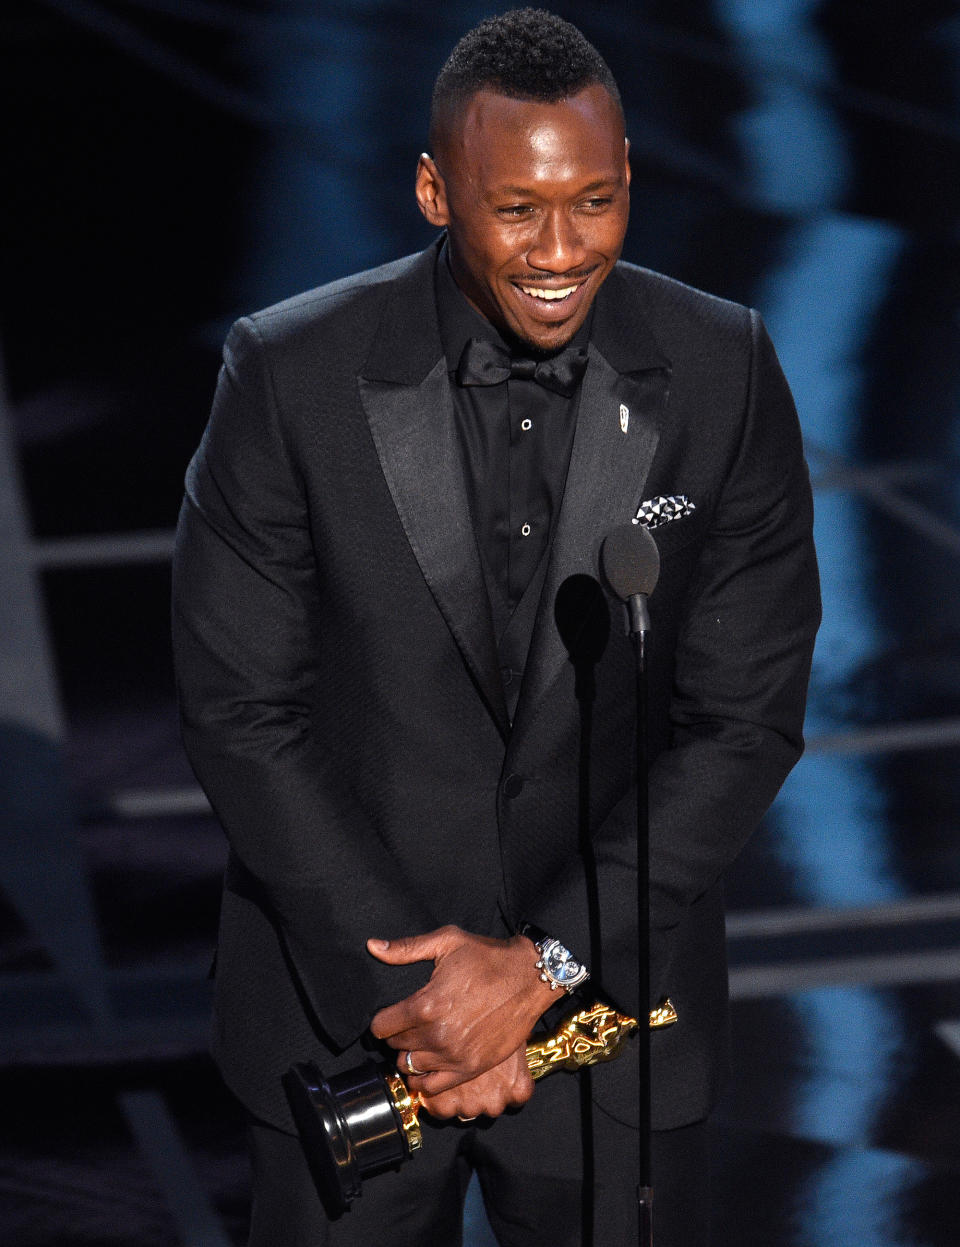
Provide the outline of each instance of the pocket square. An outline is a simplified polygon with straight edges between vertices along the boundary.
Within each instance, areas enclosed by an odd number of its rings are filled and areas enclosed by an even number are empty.
[[[685,495],[671,495],[669,496],[658,496],[641,503],[633,522],[641,525],[650,530],[677,519],[683,518],[689,515],[697,508]]]

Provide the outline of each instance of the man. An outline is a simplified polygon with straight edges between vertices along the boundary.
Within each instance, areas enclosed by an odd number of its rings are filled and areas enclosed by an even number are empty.
[[[641,1017],[636,982],[632,653],[614,601],[598,586],[598,550],[607,531],[636,517],[678,516],[654,530],[663,568],[650,604],[651,1005],[669,994],[681,1019],[653,1040],[657,1247],[706,1242],[706,1121],[723,1067],[726,985],[720,879],[796,760],[818,603],[809,493],[795,413],[771,346],[755,314],[618,261],[627,224],[630,170],[619,94],[605,62],[571,25],[529,8],[484,22],[462,39],[436,81],[428,155],[417,166],[416,200],[441,237],[427,252],[311,292],[238,323],[230,334],[211,421],[189,471],[175,566],[175,632],[185,743],[230,841],[218,956],[215,1051],[226,1079],[251,1114],[254,1166],[253,1244],[456,1244],[468,1173],[478,1171],[493,1228],[504,1245],[635,1241],[635,1075],[631,1058],[532,1086],[522,1053],[533,1028],[559,997],[523,924],[561,940],[615,999]],[[347,1215],[328,1223],[312,1188],[279,1082],[292,1062],[315,1059],[327,1074],[356,1065],[379,1042],[425,1103],[425,1148],[402,1170],[372,1179]]]

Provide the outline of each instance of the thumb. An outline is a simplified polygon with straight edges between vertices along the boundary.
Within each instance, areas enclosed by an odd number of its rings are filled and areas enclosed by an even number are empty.
[[[401,937],[392,940],[378,939],[368,939],[366,945],[368,952],[377,959],[387,964],[402,965],[425,961],[434,961],[451,950],[452,928],[440,928],[434,931],[418,935]]]

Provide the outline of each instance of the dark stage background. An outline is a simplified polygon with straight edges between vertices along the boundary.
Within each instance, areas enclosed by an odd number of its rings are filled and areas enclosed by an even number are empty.
[[[225,330],[236,315],[429,242],[411,193],[433,76],[458,35],[504,5],[215,0],[7,0],[0,11],[0,98],[3,110],[0,325],[7,403],[0,408],[0,1238],[7,1247],[218,1247],[242,1241],[246,1183],[240,1122],[204,1051],[223,842],[178,746],[168,638],[169,555],[185,465],[204,427]],[[554,6],[598,43],[622,86],[633,153],[633,213],[625,256],[763,311],[797,398],[814,479],[825,602],[808,722],[809,751],[729,882],[736,1072],[718,1116],[716,1243],[740,1247],[946,1247],[960,1241],[960,851],[958,845],[960,730],[960,9],[934,0],[651,0]],[[489,1241],[471,1198],[471,1243]]]

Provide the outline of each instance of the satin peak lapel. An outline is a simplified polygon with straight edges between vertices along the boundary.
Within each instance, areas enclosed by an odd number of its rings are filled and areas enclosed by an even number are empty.
[[[426,582],[493,717],[504,735],[509,729],[487,595],[469,505],[454,421],[453,403],[446,368],[436,332],[431,261],[427,286],[430,299],[423,299],[419,288],[391,301],[394,308],[404,307],[403,328],[397,324],[398,314],[388,312],[379,339],[378,360],[370,361],[359,381],[360,395],[384,476],[408,540]],[[425,360],[424,343],[434,326],[433,364],[417,381],[410,377]],[[419,325],[418,341],[404,352],[402,338],[417,332],[409,327]],[[386,343],[392,363],[383,364]],[[390,371],[404,379],[386,379]]]

